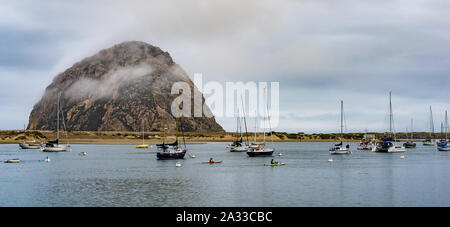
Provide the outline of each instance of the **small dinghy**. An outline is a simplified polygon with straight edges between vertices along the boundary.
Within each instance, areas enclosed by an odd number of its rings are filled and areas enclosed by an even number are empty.
[[[10,160],[5,160],[2,162],[7,163],[18,163],[21,161],[18,159],[8,159]]]
[[[146,149],[150,147],[146,144],[141,144],[143,145],[136,145],[135,148],[138,149]]]
[[[85,152],[81,152],[77,155],[82,156],[86,156],[88,154]]]
[[[401,155],[400,158],[403,159],[406,157],[403,155]]]
[[[177,162],[175,166],[177,167],[181,167],[182,166],[180,162]]]
[[[195,158],[197,157],[193,154],[188,154],[190,158]]]
[[[442,146],[444,147],[438,147],[438,151],[444,151],[445,152],[450,151],[450,147],[446,146]]]

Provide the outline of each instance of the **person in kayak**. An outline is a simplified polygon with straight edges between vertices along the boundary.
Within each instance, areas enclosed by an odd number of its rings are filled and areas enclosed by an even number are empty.
[[[273,158],[271,161],[272,166],[273,165],[279,164],[277,163],[279,162],[275,162]]]
[[[214,163],[213,158],[210,158],[209,162],[212,163]]]

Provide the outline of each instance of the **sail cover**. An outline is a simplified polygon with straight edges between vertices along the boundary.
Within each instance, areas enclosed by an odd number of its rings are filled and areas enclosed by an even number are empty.
[[[59,139],[55,139],[57,140],[52,140],[47,142],[47,144],[59,144]]]
[[[178,146],[178,141],[177,139],[174,143],[164,144],[166,143],[160,144],[156,144],[157,147],[166,148],[169,146],[175,146],[173,147]]]

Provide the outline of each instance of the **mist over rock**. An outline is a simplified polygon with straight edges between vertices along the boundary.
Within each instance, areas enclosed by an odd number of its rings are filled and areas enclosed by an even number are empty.
[[[143,119],[146,131],[162,131],[164,121],[170,130],[175,130],[175,119],[171,113],[171,103],[178,95],[171,95],[172,85],[176,82],[185,82],[190,85],[192,93],[196,88],[182,68],[173,61],[170,55],[159,48],[143,42],[131,41],[122,43],[101,51],[95,55],[76,63],[71,67],[55,77],[52,82],[46,89],[41,99],[34,107],[29,118],[28,129],[45,130],[56,130],[56,118],[58,93],[61,92],[61,108],[68,130],[83,131],[140,131]],[[191,118],[181,117],[180,122],[185,131],[223,131],[222,127],[213,118],[201,117]],[[209,108],[204,108],[204,112],[210,112]]]

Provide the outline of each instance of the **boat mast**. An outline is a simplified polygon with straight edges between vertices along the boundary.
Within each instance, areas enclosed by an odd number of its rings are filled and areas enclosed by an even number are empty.
[[[266,108],[268,121],[269,127],[271,138],[272,148],[274,148],[273,137],[273,132],[271,128],[271,126],[269,112],[267,98],[266,94],[265,96],[266,100]]]
[[[411,119],[411,141],[413,141],[413,119]]]
[[[57,140],[59,140],[59,116],[60,100],[60,93],[58,93],[58,97],[57,108]],[[58,142],[59,144],[59,141]]]
[[[340,128],[341,140],[342,142],[343,134],[343,126],[344,128],[343,123],[343,100],[341,100],[341,124]]]
[[[264,140],[264,146],[266,141],[265,132],[265,121],[266,117],[265,119],[266,116],[264,112],[263,121],[263,128],[264,138],[263,136]],[[264,88],[264,95],[263,106],[267,105],[266,104],[266,88]]]
[[[144,144],[144,120],[142,120],[142,140],[143,140],[142,144]]]
[[[246,121],[246,117],[244,104],[243,99],[241,94],[241,100],[243,112],[244,122],[246,134],[247,142],[247,147],[249,144],[248,133]]]
[[[389,101],[390,115],[389,113],[390,117],[390,134],[393,135],[394,142],[396,142],[396,139],[395,130],[393,126],[393,120],[394,122],[393,116],[392,99],[391,90],[389,93]]]
[[[163,115],[163,126],[162,124],[163,128],[163,144],[165,144],[166,134],[166,128],[165,119]]]
[[[186,150],[186,144],[184,134],[183,126],[181,124],[180,128],[182,133],[184,147]]]
[[[256,137],[257,139],[257,112],[255,109],[255,127],[254,138],[255,144],[257,142]]]
[[[391,92],[389,92],[389,107],[390,111],[389,114],[390,130],[391,135],[392,133],[392,114],[393,116],[392,107],[391,96]]]
[[[237,121],[236,134],[237,142],[240,138],[241,131],[240,128],[241,128],[240,121],[239,106],[237,109]]]
[[[430,105],[430,138],[431,136],[434,140],[435,137],[435,133],[434,124],[433,117],[432,108]]]
[[[176,118],[176,141],[178,141],[178,118]]]
[[[447,111],[445,111],[445,130],[446,142],[448,138],[448,118]]]

